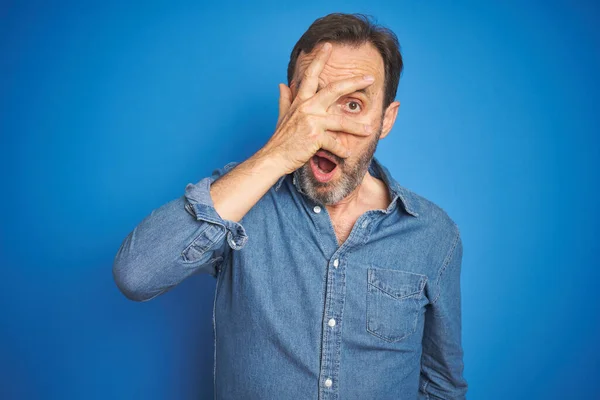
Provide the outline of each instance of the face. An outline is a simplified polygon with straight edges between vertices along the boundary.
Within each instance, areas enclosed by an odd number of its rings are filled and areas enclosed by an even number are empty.
[[[356,47],[333,44],[331,54],[319,78],[319,90],[332,82],[356,76],[372,75],[376,80],[363,91],[342,96],[327,109],[330,114],[341,114],[358,122],[380,128],[370,136],[362,137],[342,132],[331,132],[337,140],[353,153],[350,157],[343,159],[325,149],[321,149],[337,163],[333,178],[325,183],[316,179],[310,165],[311,160],[297,170],[298,183],[307,196],[320,203],[329,205],[338,203],[356,190],[363,180],[376,149],[379,140],[388,134],[396,118],[399,102],[393,102],[383,111],[384,83],[384,69],[383,60],[374,46],[369,43]],[[299,85],[297,77],[301,77],[304,71],[314,58],[321,46],[316,46],[310,54],[301,53],[298,58],[294,78],[291,84],[292,94],[295,98]]]

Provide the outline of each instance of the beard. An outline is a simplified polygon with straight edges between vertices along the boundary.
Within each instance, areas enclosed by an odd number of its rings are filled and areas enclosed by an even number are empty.
[[[296,171],[296,176],[301,189],[311,200],[327,205],[336,204],[345,198],[359,186],[368,170],[370,164],[377,147],[382,130],[382,122],[378,131],[374,138],[369,144],[368,148],[362,153],[354,164],[350,165],[343,159],[325,149],[321,149],[335,160],[339,169],[340,176],[327,182],[320,182],[314,176],[310,166],[310,160]]]

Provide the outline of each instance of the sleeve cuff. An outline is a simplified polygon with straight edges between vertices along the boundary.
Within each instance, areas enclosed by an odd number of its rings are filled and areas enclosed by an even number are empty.
[[[210,195],[210,185],[215,179],[211,177],[205,177],[196,184],[188,184],[185,189],[185,196],[187,201],[186,210],[198,220],[207,222],[222,226],[227,232],[227,242],[232,249],[237,250],[241,249],[246,244],[248,237],[243,226],[239,223],[234,221],[221,218],[214,208],[214,204]]]

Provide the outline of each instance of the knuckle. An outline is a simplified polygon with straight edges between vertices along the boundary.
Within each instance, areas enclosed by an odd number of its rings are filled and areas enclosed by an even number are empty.
[[[346,129],[347,125],[347,118],[343,115],[336,115],[335,120],[340,129]]]
[[[339,82],[333,82],[324,87],[328,94],[336,94],[341,90],[341,86]]]
[[[321,142],[322,134],[319,130],[315,129],[311,129],[308,135],[309,140],[314,143],[316,142],[320,143]]]
[[[297,107],[297,111],[302,114],[309,114],[309,107],[306,102],[304,102]]]
[[[319,126],[318,122],[314,117],[310,115],[306,115],[305,119],[304,119],[306,126],[308,126],[310,128],[311,132],[315,131],[318,127]]]

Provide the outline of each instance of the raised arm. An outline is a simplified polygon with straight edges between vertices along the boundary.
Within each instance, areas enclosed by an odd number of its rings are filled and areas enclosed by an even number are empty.
[[[280,84],[279,116],[275,132],[265,146],[247,160],[240,164],[232,163],[194,185],[188,183],[184,195],[153,211],[125,238],[114,260],[113,273],[116,284],[126,297],[138,301],[149,300],[172,288],[194,273],[209,273],[215,276],[228,251],[242,249],[248,238],[240,222],[244,216],[276,182],[282,176],[294,171],[306,163],[320,149],[325,149],[341,158],[349,157],[347,148],[337,141],[333,132],[342,132],[364,137],[375,133],[370,126],[328,112],[328,108],[340,97],[373,84],[373,78],[359,76],[333,82],[317,93],[318,78],[330,54],[331,45],[323,45],[318,54],[307,68],[294,99],[291,89],[285,85]]]
[[[154,210],[137,225],[122,242],[113,263],[113,277],[118,287],[127,298],[137,301],[147,301],[169,290],[191,275],[198,273],[208,273],[216,277],[218,270],[228,251],[241,249],[247,241],[245,229],[239,222],[243,216],[281,176],[270,158],[261,158],[254,156],[240,164],[234,162],[214,171],[212,175],[201,180],[197,183],[187,185],[183,196],[173,200]],[[217,190],[219,202],[213,202],[211,190]],[[236,210],[235,218],[229,218],[229,208]],[[228,214],[221,216],[221,207]]]

